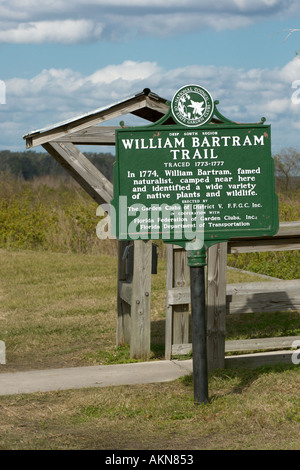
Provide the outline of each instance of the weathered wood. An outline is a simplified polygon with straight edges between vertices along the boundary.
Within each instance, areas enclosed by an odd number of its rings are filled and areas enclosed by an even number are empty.
[[[252,240],[238,241],[230,240],[228,244],[228,254],[233,254],[246,253],[257,252],[280,251],[285,251],[300,250],[300,236],[296,236],[294,237],[285,238],[270,240],[264,240],[260,239],[256,240]]]
[[[72,143],[63,143],[53,142],[44,144],[43,146],[68,172],[83,188],[98,204],[106,203],[110,203],[113,196],[113,185]]]
[[[207,351],[208,367],[210,371],[216,368],[224,368],[225,337],[226,327],[226,283],[227,261],[227,242],[215,244],[208,249],[207,272]]]
[[[152,255],[152,244],[151,240],[148,241],[138,240],[134,242],[134,267],[132,283],[131,314],[131,326],[130,353],[132,358],[148,358],[150,351],[150,316],[151,294],[151,277]]]
[[[176,291],[180,297],[180,292],[188,290],[190,300],[189,275],[189,268],[187,264],[187,252],[181,248],[175,245],[171,245],[167,244],[166,249],[167,270],[166,287],[166,315],[165,338],[165,359],[171,359],[172,349],[172,343],[188,342],[189,336],[189,302],[181,301],[173,302],[173,292]]]
[[[26,141],[26,147],[30,148],[50,142],[59,140],[67,134],[71,134],[105,122],[108,120],[117,118],[123,115],[130,113],[148,120],[154,122],[164,115],[168,111],[169,107],[166,100],[152,93],[147,96],[143,93],[140,93],[123,101],[112,105],[106,108],[100,108],[88,113],[73,119],[59,123],[51,127],[35,131],[28,134],[23,137]]]
[[[295,341],[300,341],[300,336],[288,336],[286,337],[264,338],[241,340],[230,340],[225,342],[225,352],[238,352],[242,351],[263,350],[272,350],[281,349],[292,348]]]
[[[294,353],[293,351],[275,351],[270,352],[266,352],[249,354],[233,356],[229,356],[225,357],[225,368],[254,368],[267,365],[284,364],[292,364],[292,357]]]
[[[280,222],[277,234],[272,237],[263,237],[235,238],[231,238],[228,243],[228,253],[230,254],[252,252],[277,251],[300,250],[300,221],[294,221],[292,222]]]
[[[257,282],[232,284],[227,284],[226,293],[226,313],[246,313],[258,311],[271,311],[291,309],[296,310],[300,308],[300,280],[290,281],[276,281],[272,282],[265,281],[261,283]],[[173,288],[168,291],[168,298],[169,305],[180,305],[184,303],[190,303],[190,292],[189,288]]]
[[[291,348],[293,347],[293,343],[300,340],[300,336],[292,336],[288,337],[264,338],[241,340],[225,340],[225,353],[232,352],[252,351],[267,350],[273,350]],[[192,351],[192,343],[188,343],[184,344],[172,344],[172,355],[189,355]]]
[[[6,364],[6,346],[4,341],[0,340],[0,364]]]
[[[168,304],[172,306],[176,305],[189,304],[190,302],[190,288],[188,287],[176,287],[178,288],[173,288],[168,290],[167,292],[168,300]]]
[[[127,304],[131,305],[132,291],[132,284],[128,282],[120,282],[119,280],[119,294],[120,298],[126,302]]]
[[[172,292],[173,280],[173,245],[169,244],[166,244],[166,309],[165,332],[165,360],[171,360],[172,352],[172,338],[173,308],[173,303],[170,302],[170,293]]]
[[[293,236],[297,234],[298,235],[300,235],[300,221],[289,221],[287,222],[280,222],[279,227],[279,229],[276,235],[275,234],[275,238],[277,238],[284,235],[288,235]]]
[[[189,355],[191,352],[192,354],[192,343],[178,344],[174,344],[176,343],[172,344],[172,356],[183,355]]]
[[[66,122],[59,123],[48,129],[38,131],[36,132],[23,137],[26,139],[26,147],[29,148],[49,142],[57,140],[69,133],[82,130],[101,123],[111,119],[117,118],[123,115],[144,107],[146,102],[144,96],[141,96],[133,101],[127,101],[119,103],[108,108],[102,108],[100,109]]]
[[[226,300],[227,304],[226,308],[227,314],[259,312],[266,312],[290,310],[296,310],[300,309],[300,280],[288,280],[284,281],[259,282],[235,284],[231,284],[227,285],[227,295]]]
[[[115,145],[115,131],[121,127],[113,126],[93,126],[86,129],[81,130],[66,134],[56,139],[56,141],[63,142],[72,142],[73,144],[96,145]]]
[[[184,343],[188,342],[189,336],[189,305],[184,303],[180,305],[174,305],[173,310],[173,343]],[[173,250],[173,286],[183,288],[189,286],[190,281],[189,280],[190,276],[189,267],[187,264],[187,252],[184,250]]]
[[[118,288],[117,297],[117,313],[116,336],[116,346],[130,344],[130,340],[131,320],[131,307],[130,309],[131,298],[132,297],[128,298],[128,289],[132,290],[131,284],[127,284],[126,280],[125,265],[123,261],[123,257],[124,251],[128,243],[127,241],[118,241],[118,281],[117,290]]]

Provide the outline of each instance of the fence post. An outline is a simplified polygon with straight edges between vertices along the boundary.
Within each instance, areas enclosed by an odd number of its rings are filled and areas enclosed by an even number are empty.
[[[165,359],[170,360],[172,356],[172,344],[184,344],[189,342],[189,304],[185,303],[178,305],[172,305],[169,301],[169,291],[173,288],[184,288],[190,286],[190,278],[189,267],[187,263],[187,251],[178,246],[170,244],[166,244],[166,259],[167,263],[166,288],[166,320],[165,343]]]
[[[132,358],[146,358],[150,353],[150,332],[151,328],[150,319],[151,295],[151,278],[152,256],[152,240],[136,240],[134,243],[134,265],[132,283],[131,310],[131,327],[130,350],[130,354]]]
[[[173,286],[173,245],[167,243],[166,246],[166,309],[165,332],[165,360],[171,360],[172,356],[172,340],[173,318],[173,306],[169,302],[169,291]]]
[[[121,292],[122,282],[126,282],[127,278],[125,270],[125,264],[123,258],[124,253],[125,249],[128,244],[128,241],[118,241],[118,279],[117,292],[118,290],[117,299],[117,314],[116,337],[116,346],[128,344],[130,343],[130,323],[131,319],[130,316],[131,307],[129,303],[124,300],[121,296]]]
[[[225,346],[226,324],[226,283],[227,261],[227,242],[223,242],[212,245],[208,250],[207,277],[207,338],[208,360],[208,369],[211,370],[218,368],[224,368],[225,362]]]
[[[173,308],[173,344],[184,344],[189,342],[189,304],[183,304],[181,305],[175,305]],[[173,287],[185,287],[189,286],[190,282],[190,276],[189,267],[187,263],[187,251],[182,249],[173,249]]]

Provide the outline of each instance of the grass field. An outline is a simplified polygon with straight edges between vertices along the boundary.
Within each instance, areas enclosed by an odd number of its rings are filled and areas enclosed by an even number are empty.
[[[182,449],[299,449],[300,400],[299,395],[300,378],[299,367],[291,365],[247,370],[233,370],[215,371],[209,375],[210,405],[197,407],[193,403],[192,377],[188,376],[170,383],[96,389],[74,390],[0,397],[0,450],[9,449]],[[115,341],[117,259],[111,256],[23,250],[17,251],[2,249],[0,275],[0,339],[6,342],[8,364],[0,366],[0,372],[57,367],[66,367],[130,361],[128,347],[116,348]],[[273,314],[235,315],[227,323],[227,339],[256,337],[300,335],[300,312],[279,312]],[[158,360],[163,357],[165,300],[165,260],[160,258],[157,275],[152,275],[152,351],[149,359]],[[256,277],[229,270],[229,282],[257,281]]]
[[[129,347],[116,347],[115,333],[116,335],[117,258],[109,256],[68,253],[51,253],[43,251],[17,250],[0,250],[1,259],[0,272],[0,324],[1,340],[5,341],[7,350],[7,365],[1,367],[2,371],[11,371],[52,367],[68,367],[129,361]],[[294,335],[300,334],[300,318],[297,312],[231,315],[227,322],[227,339],[244,339],[249,338]],[[152,350],[149,359],[158,359],[164,357],[165,282],[166,272],[164,259],[160,259],[158,265],[158,274],[152,276],[151,308],[151,324]],[[228,282],[249,282],[266,279],[228,269]]]
[[[116,347],[116,280],[117,268],[116,249],[112,241],[104,243],[95,239],[95,227],[99,220],[96,216],[96,206],[78,187],[47,179],[31,182],[17,181],[2,177],[0,184],[0,338],[6,345],[7,365],[0,365],[0,373],[38,369],[103,364],[124,363],[130,361],[129,346]],[[233,370],[215,371],[209,374],[209,389],[210,401],[207,406],[196,407],[193,402],[192,376],[188,376],[170,383],[96,389],[74,390],[0,397],[0,450],[75,449],[157,449],[162,450],[225,449],[299,449],[300,407],[299,391],[300,381],[299,366],[292,365],[265,367],[252,370]],[[237,339],[300,335],[300,311],[236,315],[228,316],[226,327],[226,339]],[[284,279],[299,278],[299,252],[266,253],[228,257],[228,263],[232,266]],[[158,274],[152,276],[151,309],[151,360],[161,360],[164,356],[165,284],[165,261],[161,245]],[[298,194],[280,195],[280,220],[300,220],[299,189]],[[264,279],[228,269],[228,282],[250,282]]]
[[[78,449],[97,450],[124,450],[128,449],[141,450],[168,450],[172,449],[184,451],[204,449],[209,450],[299,450],[300,405],[299,400],[300,375],[299,366],[287,367],[262,368],[250,371],[228,370],[211,374],[209,378],[210,403],[205,406],[195,406],[193,402],[193,391],[190,377],[168,383],[97,389],[74,390],[0,397],[0,450],[10,449],[15,450],[74,450]]]

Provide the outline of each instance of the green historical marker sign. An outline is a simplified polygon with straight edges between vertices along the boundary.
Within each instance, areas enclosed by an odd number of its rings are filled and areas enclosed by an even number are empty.
[[[195,404],[207,403],[208,397],[204,266],[206,262],[206,248],[215,243],[235,237],[274,235],[278,229],[278,203],[274,185],[274,164],[271,154],[271,127],[264,124],[264,119],[259,123],[241,124],[230,121],[220,114],[208,90],[196,85],[187,85],[176,92],[170,105],[170,109],[166,116],[154,124],[146,127],[124,128],[116,131],[116,162],[114,168],[114,197],[112,204],[116,210],[112,224],[116,237],[122,240],[159,239],[183,246],[188,252],[190,271],[194,389]],[[167,125],[172,117],[174,125]]]
[[[274,166],[271,154],[271,128],[263,122],[252,124],[237,124],[223,117],[218,111],[210,95],[204,88],[192,84],[182,88],[174,95],[168,115],[155,124],[145,127],[122,128],[116,131],[116,162],[114,170],[114,198],[112,202],[116,209],[115,236],[122,240],[149,239],[158,239],[183,245],[197,238],[203,240],[207,245],[234,237],[273,235],[278,231],[278,205],[274,187]],[[170,116],[174,118],[175,125],[163,125]]]

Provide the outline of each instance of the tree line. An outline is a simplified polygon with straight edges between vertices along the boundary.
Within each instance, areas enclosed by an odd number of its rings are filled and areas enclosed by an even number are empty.
[[[9,174],[15,177],[24,179],[25,180],[31,180],[37,177],[48,175],[56,177],[57,176],[68,176],[67,171],[52,157],[48,153],[31,151],[17,152],[12,152],[9,150],[2,150],[0,153],[0,172]],[[113,164],[116,158],[110,153],[98,153],[91,152],[84,154],[95,166],[98,169],[111,181],[113,181]]]
[[[25,180],[31,180],[37,177],[46,175],[55,176],[69,176],[65,169],[51,157],[48,153],[31,151],[15,152],[8,150],[2,150],[0,153],[0,173],[7,173]],[[300,152],[292,148],[287,148],[274,155],[275,171],[277,190],[291,190],[300,187]],[[88,152],[84,155],[111,181],[113,181],[113,164],[116,158],[110,153],[102,153]]]

